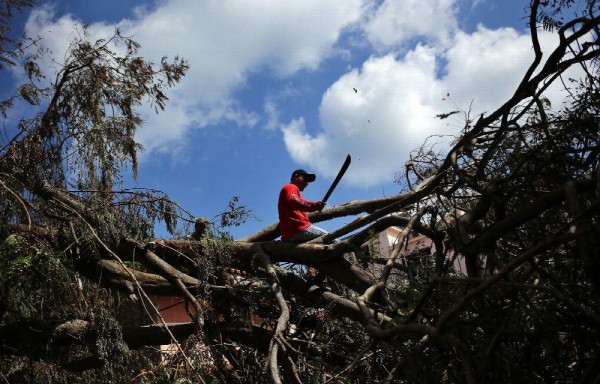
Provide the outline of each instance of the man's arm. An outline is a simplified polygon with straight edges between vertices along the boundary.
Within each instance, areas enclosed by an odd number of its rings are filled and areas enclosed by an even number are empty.
[[[325,203],[320,202],[316,202],[303,199],[300,195],[297,189],[289,188],[286,192],[286,198],[290,209],[297,210],[308,212],[313,212],[322,209]]]

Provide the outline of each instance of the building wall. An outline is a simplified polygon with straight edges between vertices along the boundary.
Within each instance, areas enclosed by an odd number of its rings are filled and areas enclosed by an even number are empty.
[[[157,307],[166,323],[188,323],[192,321],[190,314],[194,315],[196,312],[194,306],[184,301],[181,297],[158,296],[157,300],[158,302]]]
[[[401,229],[397,227],[389,227],[380,233],[374,244],[370,244],[371,249],[375,248],[379,254],[370,256],[386,259],[390,257],[397,242],[398,237],[401,233]],[[405,250],[403,249],[398,260],[397,261],[402,262],[402,257],[406,256],[419,249],[429,249],[430,254],[433,256],[436,251],[435,245],[431,239],[424,235],[421,235],[414,232],[409,235]],[[455,257],[453,264],[456,274],[466,274],[466,269],[463,257]],[[363,248],[368,247],[369,243],[363,244]],[[453,257],[453,253],[446,256],[449,257]]]

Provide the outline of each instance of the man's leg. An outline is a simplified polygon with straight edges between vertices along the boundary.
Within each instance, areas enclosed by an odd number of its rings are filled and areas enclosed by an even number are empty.
[[[310,225],[310,226],[303,230],[293,235],[288,241],[295,243],[304,243],[328,233],[327,231],[314,225]]]
[[[328,233],[327,231],[317,226],[312,225],[292,236],[289,240],[290,242],[299,243],[304,243],[319,237]],[[309,285],[317,284],[321,289],[331,291],[326,281],[326,274],[318,271],[315,267],[304,267],[304,272],[303,270],[304,277]]]
[[[288,239],[287,242],[300,244],[304,243],[328,233],[327,231],[314,225],[310,225],[310,226],[303,230],[295,234]],[[293,263],[280,263],[281,267],[298,275],[306,277],[310,275],[308,270],[305,265],[300,265]]]

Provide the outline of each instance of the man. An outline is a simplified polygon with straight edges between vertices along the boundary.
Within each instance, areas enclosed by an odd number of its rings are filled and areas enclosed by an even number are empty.
[[[324,207],[325,203],[320,201],[316,202],[303,199],[301,193],[308,185],[316,179],[316,175],[309,173],[302,169],[298,169],[293,172],[291,178],[290,183],[285,185],[280,192],[278,203],[278,210],[280,222],[280,229],[282,241],[301,243],[311,240],[327,233],[327,231],[311,224],[306,213],[309,212],[321,211]]]
[[[324,207],[325,203],[321,201],[316,202],[303,199],[300,192],[307,188],[308,184],[316,179],[316,175],[309,173],[302,169],[298,169],[293,172],[289,184],[284,185],[280,192],[278,203],[278,208],[282,241],[297,243],[303,243],[321,236],[328,233],[327,231],[311,224],[306,213],[309,212],[321,211]],[[301,266],[297,271],[304,275],[306,280],[309,285],[316,284],[320,286],[320,289],[331,291],[325,280],[327,275],[320,273],[313,267],[306,268]]]

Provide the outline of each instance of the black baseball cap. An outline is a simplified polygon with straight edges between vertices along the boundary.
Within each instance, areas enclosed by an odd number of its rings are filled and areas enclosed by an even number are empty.
[[[317,175],[309,173],[306,171],[302,169],[296,169],[292,174],[291,179],[292,179],[297,175],[301,175],[305,177],[308,182],[312,182],[315,181]]]

